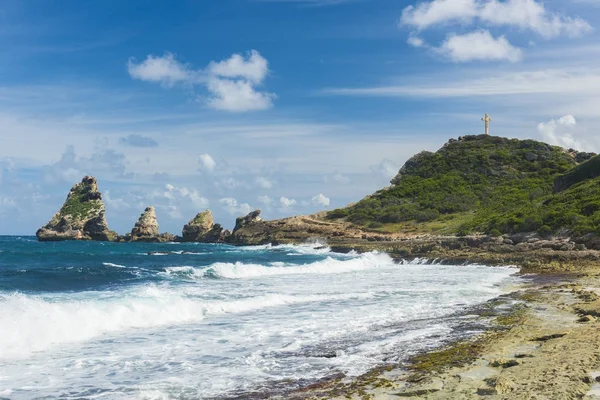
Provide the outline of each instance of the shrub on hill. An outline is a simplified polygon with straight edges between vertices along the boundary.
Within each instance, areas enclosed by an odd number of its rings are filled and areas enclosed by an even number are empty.
[[[494,234],[538,230],[547,234],[547,229],[555,230],[565,227],[581,231],[595,229],[595,216],[600,208],[600,192],[586,187],[590,182],[574,185],[563,193],[554,195],[555,177],[566,176],[584,159],[590,158],[592,154],[574,152],[533,140],[521,140],[483,135],[462,137],[457,140],[451,140],[436,152],[422,152],[409,159],[392,181],[392,186],[379,191],[348,208],[335,210],[328,214],[329,219],[345,218],[352,223],[365,226],[375,223],[390,224],[412,221],[423,223],[434,221],[447,221],[449,215],[467,215],[466,219],[454,232],[465,234],[478,231]],[[588,163],[595,162],[593,158]]]

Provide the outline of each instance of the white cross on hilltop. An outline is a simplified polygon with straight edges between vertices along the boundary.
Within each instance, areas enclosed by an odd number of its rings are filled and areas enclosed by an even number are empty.
[[[489,125],[492,120],[487,113],[486,113],[484,118],[482,118],[482,122],[483,120],[485,124],[485,134],[488,135],[489,135]]]

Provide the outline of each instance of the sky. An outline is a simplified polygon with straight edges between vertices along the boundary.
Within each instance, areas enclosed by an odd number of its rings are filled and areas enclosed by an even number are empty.
[[[540,140],[578,150],[600,152],[600,142],[595,128],[600,120],[600,0],[257,0],[181,1],[2,0],[0,8],[0,234],[33,234],[60,208],[71,186],[87,174],[97,177],[104,198],[110,227],[120,233],[128,232],[146,206],[155,205],[161,230],[176,233],[198,212],[211,208],[217,222],[231,228],[236,217],[258,208],[268,220],[342,207],[386,186],[407,159],[422,150],[435,151],[451,138],[484,132],[483,114],[490,113],[492,135]]]

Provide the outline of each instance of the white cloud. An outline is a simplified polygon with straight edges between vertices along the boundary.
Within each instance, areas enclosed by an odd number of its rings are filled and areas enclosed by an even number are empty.
[[[0,195],[0,206],[5,207],[14,207],[18,204],[17,203],[14,197],[12,197],[4,196]]]
[[[576,138],[574,131],[577,124],[573,115],[565,115],[556,120],[553,119],[545,123],[540,123],[537,128],[543,140],[551,144],[552,144],[567,148],[573,148],[579,150],[586,150],[588,146],[585,142]]]
[[[407,40],[407,43],[412,46],[417,48],[426,46],[425,45],[425,43],[423,39],[413,34],[411,34]]]
[[[451,59],[456,62],[464,62],[476,60],[507,60],[513,62],[522,60],[522,52],[519,48],[512,46],[504,36],[494,38],[488,30],[481,31],[476,31],[461,35],[454,34],[450,34],[447,38],[437,50]]]
[[[166,87],[172,87],[177,84],[194,85],[204,85],[209,94],[203,101],[211,108],[225,111],[238,112],[264,110],[272,107],[275,94],[259,91],[256,86],[261,85],[269,73],[268,62],[258,51],[253,50],[248,53],[247,58],[239,54],[233,54],[229,59],[218,62],[213,61],[204,69],[193,70],[188,64],[181,64],[172,53],[166,53],[163,57],[150,55],[143,61],[138,64],[133,58],[128,61],[128,72],[132,78],[144,81],[158,83]]]
[[[322,194],[318,194],[311,199],[313,204],[324,207],[328,207],[330,204],[330,199],[325,196]]]
[[[202,168],[207,169],[205,170],[213,171],[216,166],[216,162],[215,161],[210,154],[204,153],[206,154],[201,154],[198,161]]]
[[[219,200],[219,202],[224,210],[230,214],[236,216],[242,215],[246,215],[255,209],[247,203],[240,203],[234,198],[230,197],[228,198],[223,198]]]
[[[194,81],[196,73],[190,69],[188,65],[178,62],[173,54],[167,52],[164,56],[160,57],[151,55],[148,55],[146,59],[140,63],[136,63],[135,58],[130,58],[127,64],[129,73],[132,78],[140,80],[159,83],[165,86],[170,87],[178,83],[185,82],[189,83]]]
[[[434,0],[422,2],[416,6],[408,6],[402,12],[401,23],[422,30],[437,25],[454,23],[467,24],[478,22],[499,26],[512,26],[533,31],[547,38],[563,35],[570,36],[578,36],[591,31],[591,26],[583,19],[554,14],[546,10],[543,4],[534,0],[509,0],[505,1],[493,0]]]
[[[217,63],[212,61],[206,70],[211,74],[217,76],[229,78],[243,78],[255,84],[260,84],[265,78],[268,73],[268,61],[259,54],[260,53],[252,49],[247,59],[238,54],[234,54],[228,59]]]
[[[255,181],[257,185],[261,188],[266,189],[270,189],[273,187],[273,183],[271,181],[264,177],[258,176]]]
[[[284,208],[288,208],[292,207],[297,204],[297,201],[294,199],[290,199],[282,196],[279,200],[280,205]]]
[[[213,78],[209,80],[207,87],[212,94],[206,101],[209,107],[214,109],[234,112],[266,110],[272,107],[272,101],[276,96],[271,93],[264,93],[256,90],[253,83],[242,79],[237,80]]]
[[[331,94],[346,95],[434,97],[444,98],[455,97],[524,95],[529,94],[538,94],[546,97],[550,94],[555,94],[563,97],[567,95],[587,96],[596,96],[600,90],[600,69],[594,69],[580,68],[578,69],[554,69],[528,70],[495,75],[489,74],[484,77],[467,78],[461,77],[452,78],[446,75],[430,76],[424,84],[416,85],[387,86],[367,88],[329,89],[324,92]]]
[[[436,0],[429,2],[422,2],[416,6],[410,5],[403,10],[401,20],[402,24],[414,26],[420,29],[425,29],[431,26],[451,21],[468,22],[477,16],[477,8],[474,0]]]

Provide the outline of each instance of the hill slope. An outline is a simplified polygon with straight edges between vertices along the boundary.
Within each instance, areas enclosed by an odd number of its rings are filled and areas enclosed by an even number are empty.
[[[350,207],[332,211],[327,215],[330,220],[343,219],[363,227],[390,232],[412,230],[437,233],[470,233],[475,232],[500,233],[529,232],[539,230],[544,233],[564,228],[579,231],[595,231],[595,204],[600,202],[599,182],[585,178],[594,176],[585,165],[597,162],[592,153],[582,153],[531,140],[522,140],[482,135],[452,139],[436,152],[422,152],[409,159],[392,182],[392,186],[379,191]],[[554,194],[555,182],[562,179],[572,185],[560,193]],[[578,170],[586,172],[573,174],[569,172]]]

